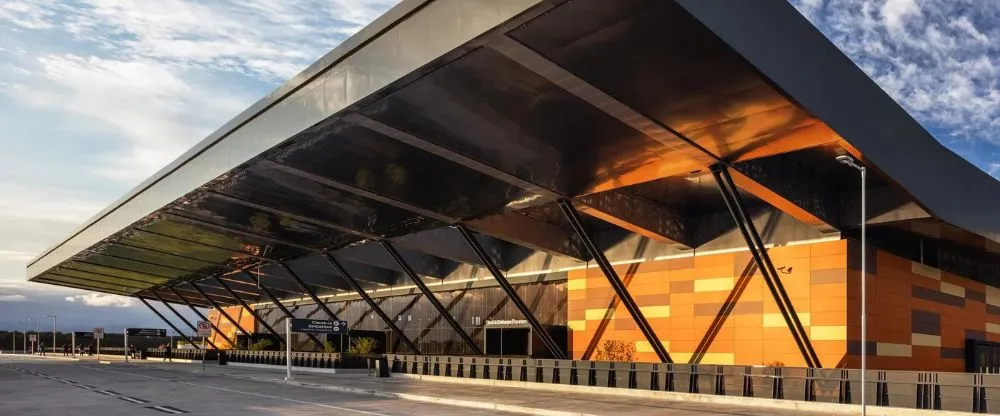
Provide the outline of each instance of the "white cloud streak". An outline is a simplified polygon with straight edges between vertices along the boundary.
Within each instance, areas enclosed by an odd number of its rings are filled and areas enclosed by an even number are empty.
[[[133,299],[126,297],[116,295],[97,293],[87,293],[89,294],[71,296],[65,297],[65,301],[74,303],[77,302],[81,303],[87,306],[98,307],[110,307],[125,308],[131,306],[133,303]]]

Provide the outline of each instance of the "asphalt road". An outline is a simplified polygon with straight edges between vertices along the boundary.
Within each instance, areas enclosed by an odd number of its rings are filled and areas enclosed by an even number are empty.
[[[188,414],[222,416],[277,415],[432,415],[494,415],[498,412],[310,389],[294,386],[218,377],[208,377],[189,373],[131,366],[121,366],[0,356],[0,415],[67,415],[134,416],[176,414]]]

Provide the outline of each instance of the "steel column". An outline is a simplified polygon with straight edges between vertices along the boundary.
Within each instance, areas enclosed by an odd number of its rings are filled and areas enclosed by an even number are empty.
[[[285,315],[286,319],[293,319],[294,315],[283,305],[273,293],[262,284],[261,283],[260,288],[277,308]],[[314,342],[319,347],[320,351],[324,351],[325,346],[316,336],[310,333],[307,333],[308,338]],[[286,333],[286,343],[291,346],[291,333]]]
[[[242,305],[255,319],[259,323],[270,333],[281,342],[282,337],[265,321],[258,315],[254,309],[241,298],[221,279],[217,276],[213,276],[213,279]]]
[[[209,323],[214,330],[227,342],[229,342],[233,349],[236,349],[236,344],[235,339],[231,340],[213,323],[184,297],[177,291],[174,288],[170,287],[168,289],[178,297],[184,303],[201,319]]]
[[[631,296],[626,287],[604,254],[587,233],[583,225],[581,217],[570,201],[566,199],[560,199],[559,205],[563,213],[585,247],[599,267],[609,282],[618,297],[624,305],[660,360],[666,363],[673,363],[672,359],[661,343],[651,326],[645,318],[639,307]]]
[[[181,314],[172,306],[158,294],[154,291],[150,291],[153,295],[155,297],[162,303],[172,312],[184,323],[196,334],[197,332],[197,327],[193,325]],[[204,340],[214,349],[218,350],[218,347],[213,343],[207,339]]]
[[[751,219],[745,210],[742,199],[726,167],[721,165],[712,165],[711,170],[712,174],[718,185],[726,204],[760,271],[786,323],[792,334],[794,340],[808,367],[822,368],[820,361],[796,312],[781,282],[759,234]]]
[[[419,349],[394,322],[378,305],[361,286],[339,261],[334,258],[327,252],[322,252],[321,255],[335,270],[355,291],[370,307],[409,349],[416,354],[420,354]]]
[[[165,317],[143,298],[137,296],[136,298],[138,299],[146,306],[156,315],[175,331],[179,336],[192,345],[196,345],[192,340],[185,335],[174,325],[168,320]]]
[[[340,320],[334,312],[328,308],[328,306],[318,298],[296,274],[285,264],[278,261],[277,265],[299,286],[301,290],[305,292],[315,304],[323,310],[330,319],[335,320]]]
[[[193,287],[205,300],[212,304],[215,309],[219,311],[221,315],[227,319],[236,329],[245,335],[248,339],[251,338],[251,334],[244,329],[241,325],[226,312],[222,306],[212,299],[199,287],[193,282],[189,282],[189,285]],[[234,344],[234,348],[237,346]]]
[[[422,293],[432,304],[439,313],[458,334],[469,347],[477,355],[483,355],[482,351],[472,338],[464,331],[460,325],[449,312],[440,302],[421,279],[406,262],[392,244],[385,240],[381,240],[380,243],[386,251],[414,283]]]
[[[551,353],[555,359],[565,359],[566,357],[560,347],[532,313],[514,288],[468,229],[459,223],[458,225],[453,226],[462,236],[484,265],[492,275],[511,301],[527,320],[533,330],[539,337]]]

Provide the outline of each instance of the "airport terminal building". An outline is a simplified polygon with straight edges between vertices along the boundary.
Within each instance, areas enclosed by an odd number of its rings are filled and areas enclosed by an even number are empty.
[[[384,352],[598,359],[606,340],[635,346],[638,361],[838,368],[857,368],[860,349],[867,348],[870,368],[957,371],[1000,355],[1000,287],[1000,183],[942,146],[789,4],[782,2],[734,2],[691,0],[405,0],[298,75],[262,99],[27,265],[30,281],[135,297],[143,301],[210,308],[214,345],[226,349],[239,339],[270,337],[282,342],[285,316],[344,320],[356,332],[377,338]],[[868,343],[860,345],[861,257],[867,270]],[[845,155],[867,169],[865,219],[860,171],[837,161]],[[319,340],[297,333],[290,342],[298,350],[319,349]],[[867,226],[865,249],[860,243],[862,220]]]

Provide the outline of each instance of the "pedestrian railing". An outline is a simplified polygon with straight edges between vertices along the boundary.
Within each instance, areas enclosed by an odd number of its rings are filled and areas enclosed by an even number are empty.
[[[201,361],[204,353],[204,360],[216,360],[218,357],[218,352],[213,349],[204,350],[202,349],[196,349],[185,348],[181,349],[172,349],[170,358],[175,359],[194,360]],[[160,348],[150,348],[146,350],[146,357],[159,358],[166,358],[166,349]]]
[[[230,350],[226,352],[227,361],[237,363],[242,363],[268,365],[286,365],[286,352],[282,351],[261,351],[239,350]],[[292,366],[314,368],[339,368],[341,357],[339,353],[295,352],[291,352]]]
[[[447,356],[388,355],[391,371],[397,373],[451,377],[658,391],[848,404],[860,404],[860,371],[855,369],[826,369],[727,365],[608,362],[598,361]],[[869,405],[984,413],[1000,410],[1000,375],[989,374],[902,371],[869,370],[865,386]]]

